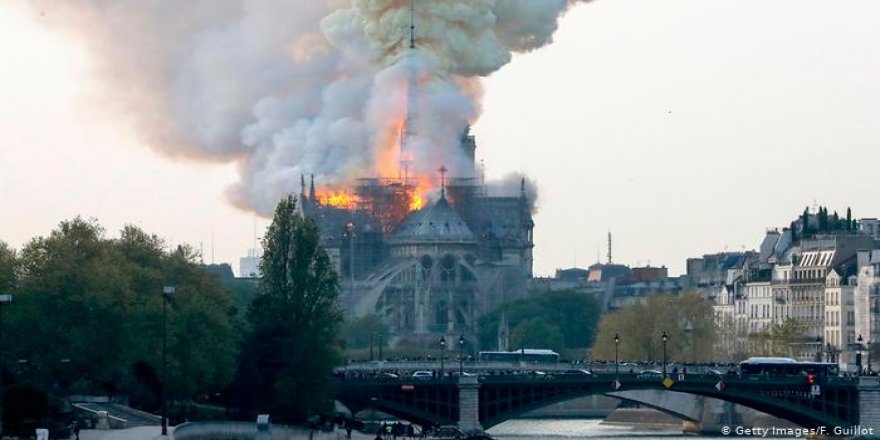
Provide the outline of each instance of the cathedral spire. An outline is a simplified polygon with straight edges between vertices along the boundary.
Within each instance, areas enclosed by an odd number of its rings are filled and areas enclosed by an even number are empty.
[[[406,114],[403,127],[400,133],[400,153],[398,177],[406,183],[409,178],[409,173],[413,160],[411,149],[414,135],[413,122],[415,109],[416,95],[416,75],[414,62],[410,59],[414,55],[415,49],[415,9],[414,0],[410,0],[410,25],[409,46],[407,58],[409,58],[407,76],[407,91]]]

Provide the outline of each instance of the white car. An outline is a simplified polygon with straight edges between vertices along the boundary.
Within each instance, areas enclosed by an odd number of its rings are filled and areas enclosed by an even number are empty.
[[[431,378],[435,375],[430,371],[426,371],[422,370],[424,371],[417,371],[412,374],[412,378],[427,379]]]

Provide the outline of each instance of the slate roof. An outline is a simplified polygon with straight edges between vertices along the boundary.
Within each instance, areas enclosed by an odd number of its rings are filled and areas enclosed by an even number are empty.
[[[418,211],[411,213],[398,227],[390,239],[393,243],[410,242],[475,242],[476,238],[471,230],[454,209],[450,206],[445,197],[441,196],[439,200],[433,204]]]

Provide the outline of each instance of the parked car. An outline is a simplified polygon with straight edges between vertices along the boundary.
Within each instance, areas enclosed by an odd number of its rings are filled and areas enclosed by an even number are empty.
[[[382,372],[384,373],[380,373],[375,377],[384,378],[399,378],[399,376],[397,374],[388,372]]]
[[[421,371],[415,371],[412,375],[413,378],[422,379],[428,379],[433,377],[434,376],[432,372],[423,370]]]

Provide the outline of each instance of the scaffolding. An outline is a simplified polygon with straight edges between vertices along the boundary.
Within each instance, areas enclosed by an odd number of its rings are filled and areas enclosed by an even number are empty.
[[[383,233],[390,234],[409,214],[412,210],[413,199],[417,195],[416,186],[411,179],[375,178],[363,178],[359,180],[355,190],[357,197],[356,210],[372,218],[380,224]]]

